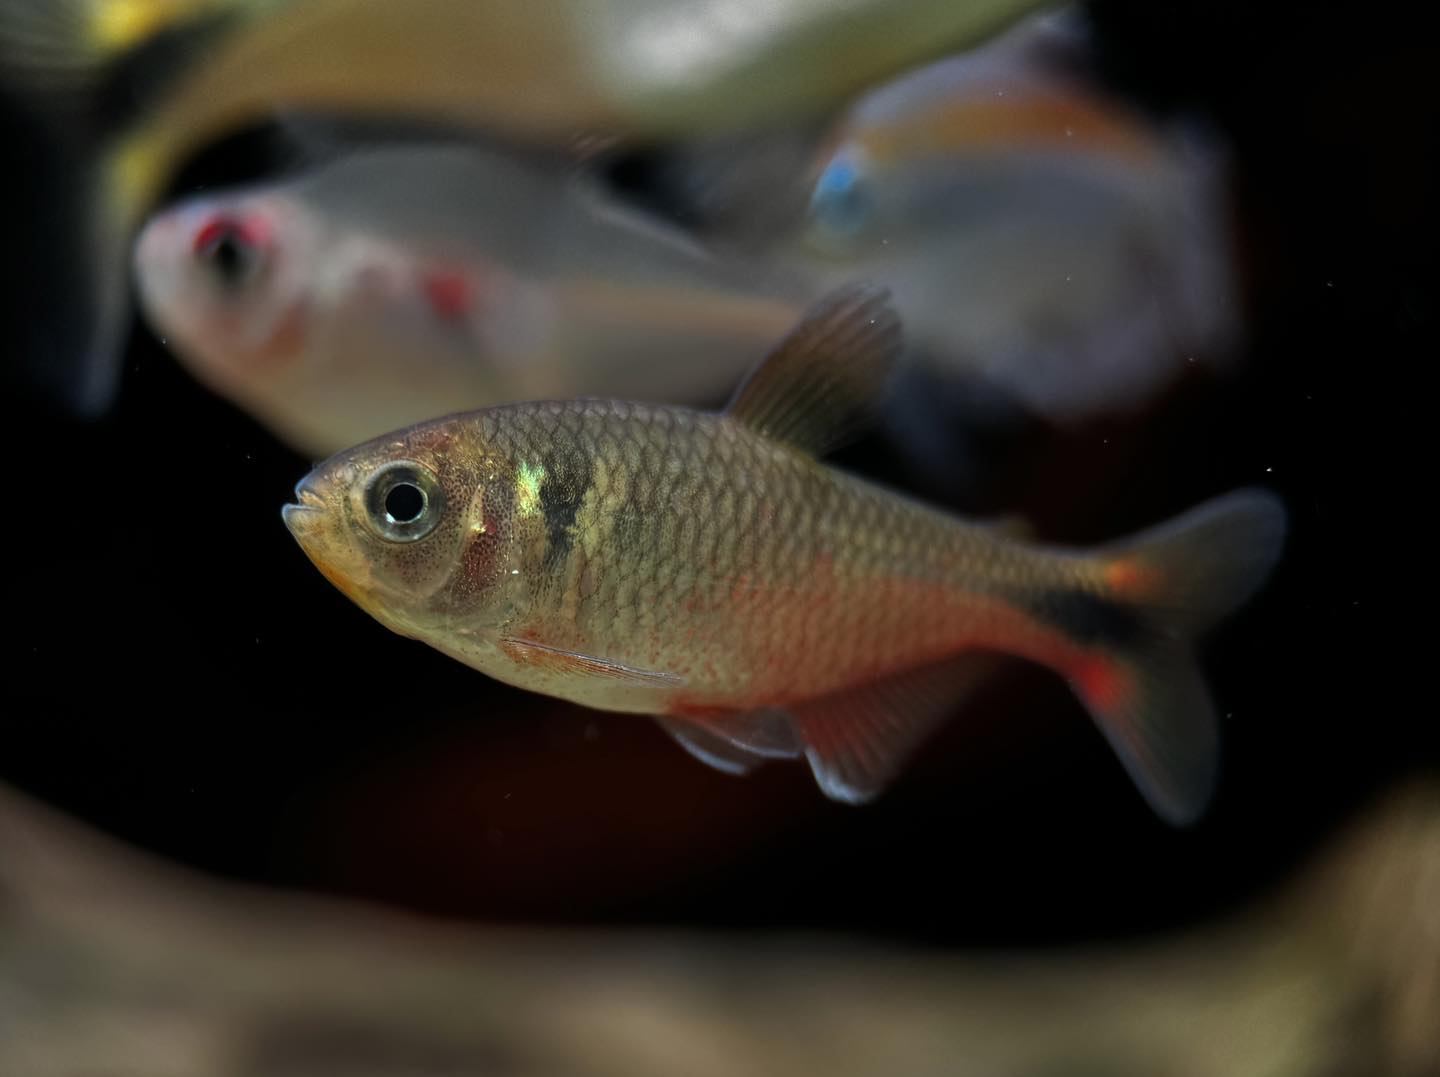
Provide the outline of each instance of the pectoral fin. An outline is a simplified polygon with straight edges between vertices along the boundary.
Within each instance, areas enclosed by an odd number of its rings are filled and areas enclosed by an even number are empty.
[[[661,726],[683,747],[694,757],[714,768],[733,775],[744,775],[764,760],[765,756],[733,743],[703,723],[683,718],[666,717],[658,719]]]
[[[683,684],[683,678],[671,673],[640,668],[585,654],[512,637],[500,639],[501,650],[516,663],[579,676],[603,678],[653,688],[675,688]]]

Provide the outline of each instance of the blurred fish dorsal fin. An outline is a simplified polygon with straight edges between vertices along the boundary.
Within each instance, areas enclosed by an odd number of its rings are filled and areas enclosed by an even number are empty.
[[[869,420],[883,392],[889,374],[898,359],[902,344],[901,323],[891,304],[889,290],[867,282],[842,287],[817,301],[780,345],[761,362],[733,397],[727,412],[733,419],[764,435],[818,456],[842,444]]]
[[[825,146],[835,138],[840,117],[829,112],[744,131],[702,132],[658,143],[593,136],[574,142],[574,153],[614,199],[640,208],[677,224],[712,248],[760,255],[773,249],[777,236],[789,235],[804,224],[817,162]]]
[[[588,172],[576,168],[569,178],[569,190],[592,216],[631,233],[642,236],[648,241],[697,260],[713,261],[715,256],[713,251],[703,243],[677,226],[670,224],[644,208],[626,204],[606,189]]]

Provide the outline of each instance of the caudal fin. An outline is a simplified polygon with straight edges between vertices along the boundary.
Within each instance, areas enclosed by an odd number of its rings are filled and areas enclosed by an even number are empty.
[[[1218,724],[1195,654],[1195,639],[1251,597],[1263,585],[1279,557],[1286,530],[1286,512],[1276,496],[1260,490],[1242,490],[1213,500],[1165,524],[1099,551],[1106,615],[1100,620],[1088,606],[1092,626],[1101,624],[1108,635],[1071,674],[1071,680],[1148,802],[1162,818],[1179,827],[1195,822],[1213,797],[1218,767]]]

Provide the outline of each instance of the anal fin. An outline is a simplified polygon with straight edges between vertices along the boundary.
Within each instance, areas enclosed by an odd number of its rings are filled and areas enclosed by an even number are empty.
[[[791,707],[796,733],[819,786],[830,799],[855,804],[865,803],[879,794],[896,776],[918,746],[1000,667],[1002,660],[990,654],[966,654]]]

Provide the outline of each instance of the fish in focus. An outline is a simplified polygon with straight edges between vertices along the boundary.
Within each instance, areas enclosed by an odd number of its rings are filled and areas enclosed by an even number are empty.
[[[1103,90],[1084,74],[1088,46],[1081,23],[1048,16],[1030,20],[977,49],[907,75],[863,98],[844,120],[817,166],[805,221],[777,257],[815,276],[823,288],[860,276],[889,285],[913,346],[936,370],[964,374],[999,388],[1026,409],[1063,424],[1134,409],[1198,364],[1217,369],[1232,360],[1240,344],[1241,314],[1229,226],[1225,158],[1217,142],[1194,124],[1161,126]]]
[[[804,757],[828,797],[858,803],[878,794],[973,681],[972,651],[996,651],[1034,661],[1068,679],[1159,816],[1177,825],[1195,821],[1211,799],[1217,772],[1217,724],[1196,659],[1195,639],[1259,589],[1280,554],[1285,527],[1283,506],[1266,491],[1236,491],[1143,534],[1090,551],[1020,542],[1000,527],[961,520],[824,465],[818,457],[863,422],[901,348],[900,322],[882,288],[857,284],[822,299],[745,382],[723,413],[593,399],[512,405],[434,420],[342,452],[304,477],[283,514],[286,525],[322,574],[381,623],[507,683],[603,710],[654,715],[688,750],[716,767],[742,773],[766,758]]]
[[[997,30],[1037,0],[860,0],[838,5],[826,0],[577,0],[544,4],[507,0],[0,0],[0,93],[35,119],[31,166],[47,175],[42,196],[64,208],[44,211],[57,224],[28,237],[27,271],[47,276],[17,333],[21,359],[52,397],[83,413],[99,413],[113,398],[126,323],[125,251],[182,162],[213,141],[286,109],[462,126],[528,142],[559,146],[579,137],[654,137],[701,129],[731,127],[819,110],[904,67]]]
[[[361,148],[285,182],[192,197],[156,215],[140,233],[133,258],[141,304],[155,330],[201,380],[235,401],[300,450],[322,457],[392,429],[457,410],[534,398],[606,395],[699,404],[720,401],[804,308],[799,283],[741,260],[718,260],[654,218],[623,208],[566,164],[481,145],[439,144]]]

